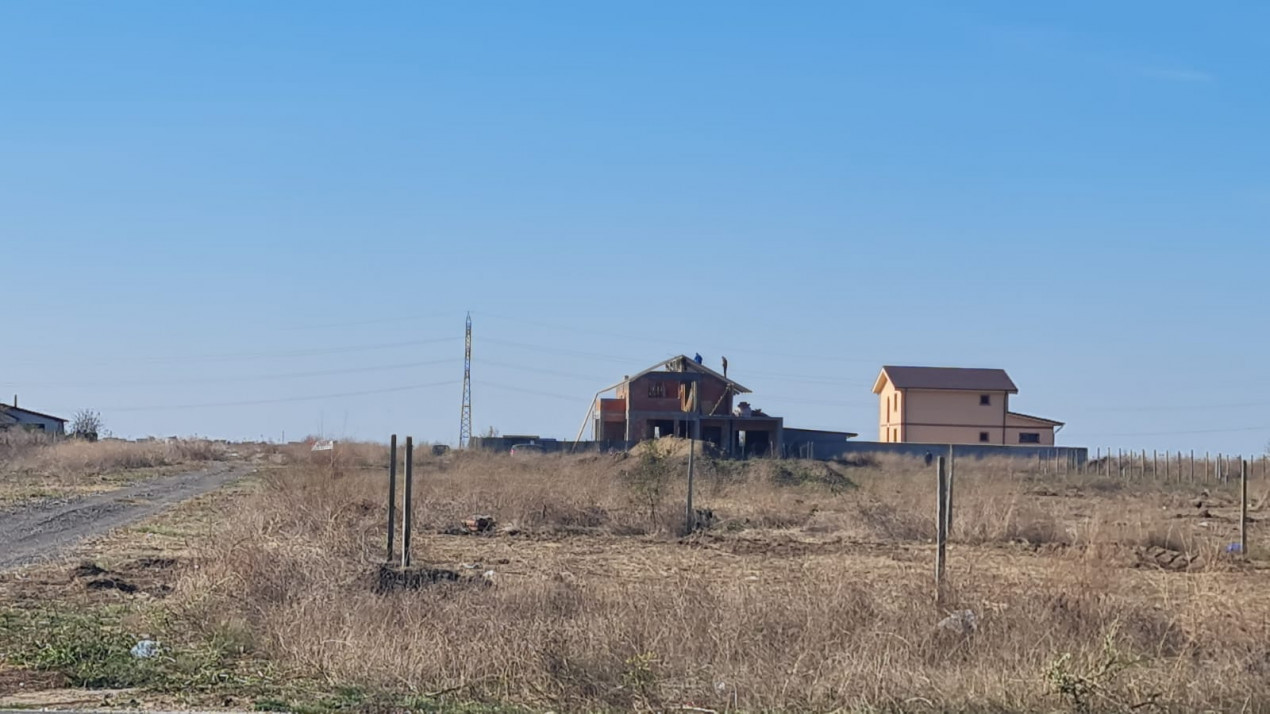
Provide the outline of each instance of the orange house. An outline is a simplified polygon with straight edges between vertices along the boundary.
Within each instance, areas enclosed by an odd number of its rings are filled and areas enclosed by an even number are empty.
[[[1063,426],[1062,422],[1009,411],[1009,399],[1019,391],[1006,372],[1000,369],[884,366],[875,383],[873,393],[879,395],[879,440],[883,442],[929,443],[938,444],[1055,445],[1055,433]]]

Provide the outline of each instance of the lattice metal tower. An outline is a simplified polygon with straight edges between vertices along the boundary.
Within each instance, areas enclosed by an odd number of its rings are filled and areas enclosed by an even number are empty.
[[[465,348],[463,388],[459,442],[459,448],[467,448],[471,437],[472,428],[471,421],[471,373],[472,327],[471,317],[469,312],[466,319]]]

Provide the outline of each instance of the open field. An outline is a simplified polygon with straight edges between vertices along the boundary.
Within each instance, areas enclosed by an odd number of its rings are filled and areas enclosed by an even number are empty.
[[[679,454],[514,457],[475,453],[417,456],[414,562],[457,572],[460,581],[377,595],[374,588],[385,545],[386,455],[381,447],[356,446],[317,455],[297,451],[258,482],[184,506],[147,525],[119,532],[73,561],[7,575],[0,583],[7,609],[0,624],[0,692],[94,688],[113,702],[339,710],[437,709],[563,711],[629,710],[1072,711],[1270,711],[1270,596],[1264,559],[1270,540],[1260,522],[1267,484],[1255,483],[1251,557],[1247,563],[1223,551],[1238,535],[1234,487],[1147,484],[1025,473],[1007,462],[958,462],[948,603],[937,609],[932,598],[933,470],[907,459],[856,465],[789,461],[700,462],[698,506],[714,514],[708,530],[683,537],[683,462]],[[462,518],[487,514],[498,523],[487,535],[458,535]],[[134,660],[126,650],[144,636],[162,643],[162,657]]]
[[[166,441],[132,442],[109,440],[92,443],[75,439],[50,439],[40,434],[17,431],[0,432],[0,508],[35,501],[70,497],[109,491],[140,480],[174,472],[190,466],[229,458],[229,449],[220,443],[194,439]]]

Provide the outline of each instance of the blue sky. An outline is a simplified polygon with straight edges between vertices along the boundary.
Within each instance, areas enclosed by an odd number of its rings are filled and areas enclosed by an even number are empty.
[[[1266,269],[1270,223],[1270,97],[1264,90],[1266,8],[1257,4],[937,2],[859,3],[327,3],[11,2],[0,4],[0,272],[6,291],[0,390],[43,412],[98,408],[114,433],[275,439],[313,433],[380,440],[393,431],[439,442],[457,439],[464,312],[473,317],[475,429],[572,437],[595,390],[672,354],[728,355],[732,375],[755,391],[753,403],[797,426],[877,432],[872,382],[882,363],[1006,367],[1021,387],[1013,408],[1066,421],[1061,444],[1260,453],[1270,438]]]

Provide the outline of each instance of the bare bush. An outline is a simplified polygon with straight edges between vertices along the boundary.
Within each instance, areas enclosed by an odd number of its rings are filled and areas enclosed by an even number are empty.
[[[263,490],[235,505],[222,536],[204,543],[176,595],[191,626],[212,631],[230,621],[248,629],[259,652],[297,676],[382,692],[452,692],[456,699],[562,710],[673,709],[684,706],[720,710],[908,710],[918,701],[935,710],[1135,709],[1222,710],[1265,699],[1266,647],[1270,629],[1261,607],[1228,607],[1221,603],[1260,602],[1260,584],[1234,571],[1205,571],[1181,578],[1103,557],[1066,557],[1067,546],[1139,547],[1150,540],[1167,495],[1039,496],[1032,478],[1004,464],[962,464],[957,475],[957,521],[950,556],[950,609],[976,612],[973,632],[937,627],[947,613],[931,606],[928,541],[933,535],[933,490],[929,470],[911,460],[851,470],[858,488],[842,489],[821,479],[789,477],[810,465],[786,464],[786,475],[761,462],[705,468],[701,499],[724,523],[748,523],[744,531],[716,530],[679,542],[669,518],[649,518],[683,501],[682,460],[662,456],[655,473],[657,494],[651,498],[639,470],[646,462],[623,454],[524,459],[469,451],[417,459],[416,560],[462,570],[466,565],[494,570],[493,588],[443,587],[376,596],[367,577],[382,557],[386,463],[368,446],[364,463],[380,462],[371,472],[349,468],[338,478],[318,478],[318,462],[300,461],[270,476]],[[510,534],[474,538],[438,534],[473,513],[491,514]],[[1020,554],[1017,542],[1058,547],[1052,555]],[[1189,534],[1188,548],[1208,542]]]

